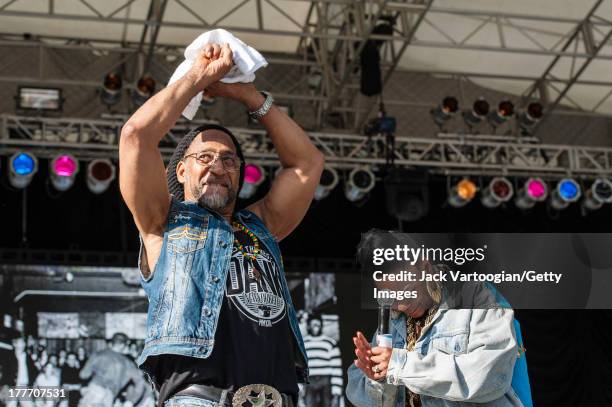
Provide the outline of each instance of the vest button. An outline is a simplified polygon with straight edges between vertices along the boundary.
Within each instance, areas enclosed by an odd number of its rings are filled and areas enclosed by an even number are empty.
[[[227,247],[227,243],[223,242],[225,241],[220,241],[219,244],[222,248],[226,248]]]
[[[215,276],[212,277],[212,281],[215,283],[218,283],[220,279],[219,278],[219,277],[215,275]]]
[[[208,308],[204,308],[204,316],[209,317],[211,314],[212,313],[210,309]]]

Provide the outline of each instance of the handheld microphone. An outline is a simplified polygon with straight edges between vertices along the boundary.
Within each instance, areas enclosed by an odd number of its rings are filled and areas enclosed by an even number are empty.
[[[391,298],[377,298],[378,306],[378,318],[377,341],[377,345],[381,347],[392,348],[392,336],[390,332],[390,310],[392,305],[395,300]]]

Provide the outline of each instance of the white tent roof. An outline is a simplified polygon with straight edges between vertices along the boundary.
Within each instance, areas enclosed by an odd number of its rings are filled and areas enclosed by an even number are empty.
[[[399,69],[467,73],[476,83],[501,91],[520,95],[541,76],[577,26],[599,1],[551,0],[435,0],[399,63]],[[162,26],[157,39],[158,44],[187,44],[206,29],[205,25],[237,29],[236,34],[246,42],[263,51],[295,53],[312,2],[295,0],[226,0],[222,1],[169,0],[163,16]],[[151,0],[11,0],[0,1],[0,33],[30,33],[39,35],[136,42],[140,41]],[[568,92],[563,104],[606,114],[612,114],[612,100],[603,99],[612,91],[612,47],[606,44]],[[566,50],[567,54],[581,54],[580,58],[562,57],[551,72],[552,77],[570,80],[593,50],[587,50],[582,36]],[[596,44],[612,30],[612,2],[604,2],[598,6],[588,31]],[[329,12],[337,11],[341,19],[344,0],[327,0],[333,4]],[[565,86],[562,81],[550,88],[550,98],[554,99]],[[403,2],[390,2],[394,7],[417,7]],[[494,78],[484,78],[474,74],[494,75]]]

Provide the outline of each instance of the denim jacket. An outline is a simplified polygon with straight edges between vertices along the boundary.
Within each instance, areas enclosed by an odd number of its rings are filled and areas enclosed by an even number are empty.
[[[404,314],[393,312],[390,326],[393,348],[385,382],[377,382],[366,377],[360,369],[353,365],[348,370],[347,398],[357,407],[405,407],[405,387],[420,395],[423,407],[465,407],[469,406],[504,407],[522,407],[523,405],[511,387],[513,370],[517,355],[517,343],[515,338],[512,309],[495,306],[495,295],[484,285],[478,284],[469,295],[473,295],[481,309],[454,309],[448,304],[440,306],[429,325],[424,327],[412,351],[406,351],[406,318]]]
[[[190,202],[178,202],[173,197],[169,211],[160,255],[152,274],[145,277],[141,274],[141,282],[149,301],[146,326],[147,334],[143,351],[137,360],[138,366],[156,382],[147,360],[156,355],[167,354],[181,355],[206,359],[213,351],[215,334],[223,299],[234,239],[231,225],[220,215]],[[276,240],[257,216],[248,210],[236,212],[236,218],[250,229],[272,254],[282,275],[281,284],[291,330],[293,334],[294,350],[295,365],[298,382],[306,382],[308,374],[306,353],[284,272],[280,250]],[[141,271],[148,269],[141,240],[139,267]]]

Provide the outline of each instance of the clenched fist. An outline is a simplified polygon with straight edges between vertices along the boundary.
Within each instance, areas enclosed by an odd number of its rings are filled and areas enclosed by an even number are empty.
[[[218,81],[226,75],[233,65],[233,55],[228,43],[221,46],[218,44],[206,44],[202,49],[196,60],[187,75],[188,75],[200,90],[204,90],[209,85]]]

